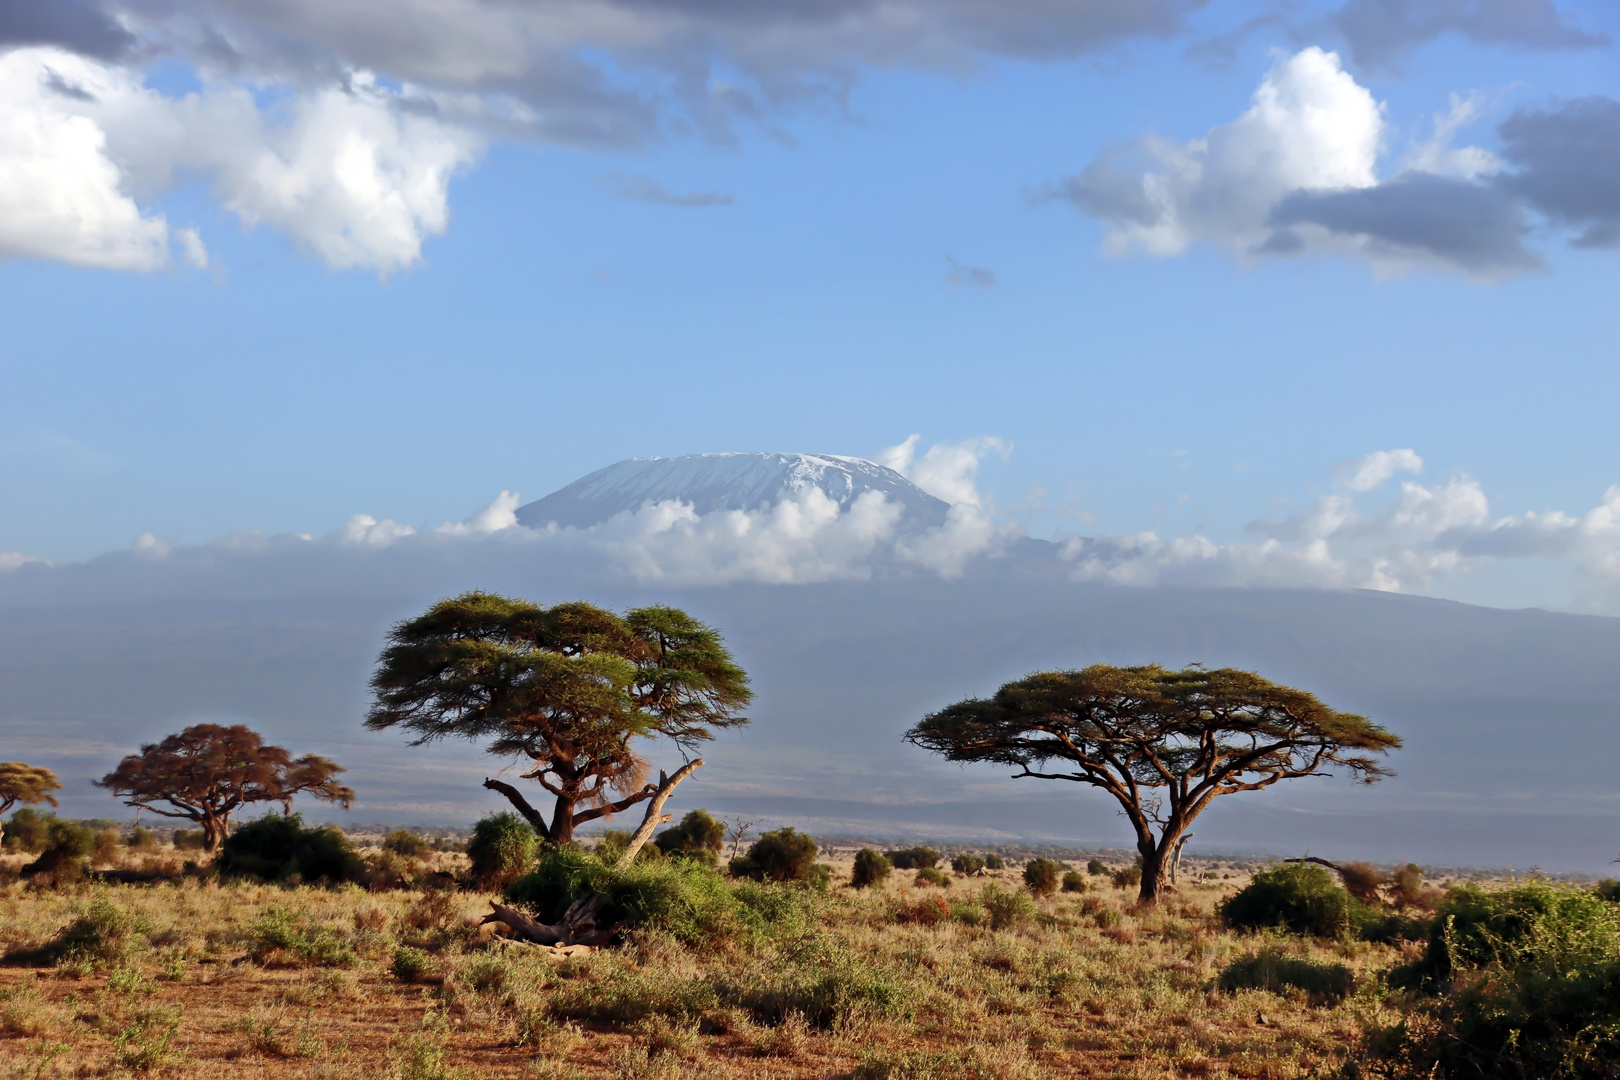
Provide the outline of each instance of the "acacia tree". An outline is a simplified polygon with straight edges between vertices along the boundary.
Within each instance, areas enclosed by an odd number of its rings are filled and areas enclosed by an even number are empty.
[[[63,789],[59,779],[51,769],[18,762],[0,762],[0,814],[6,813],[19,803],[34,805],[44,802],[54,807],[59,806],[58,800],[50,793]],[[0,825],[0,837],[4,837],[3,825]]]
[[[232,814],[246,805],[265,802],[280,803],[286,813],[296,795],[305,794],[349,809],[355,792],[334,779],[346,770],[327,758],[310,754],[294,759],[285,748],[264,744],[261,736],[244,725],[198,724],[166,737],[160,743],[143,745],[139,753],[124,757],[116,769],[94,783],[109,790],[131,807],[163,816],[191,820],[202,827],[206,849],[213,852],[227,835]]]
[[[1328,774],[1337,767],[1370,784],[1388,774],[1375,757],[1402,745],[1397,737],[1362,716],[1335,711],[1307,692],[1276,684],[1250,672],[1194,666],[1176,672],[1157,665],[1130,667],[1095,665],[1082,670],[1038,673],[1002,686],[991,699],[968,699],[926,716],[903,736],[907,741],[959,762],[984,762],[1018,766],[1015,776],[1066,780],[1094,786],[1114,796],[1133,827],[1142,861],[1140,899],[1153,902],[1159,894],[1161,871],[1174,856],[1193,821],[1217,796],[1263,789],[1285,779]]]
[[[746,674],[734,663],[718,632],[676,608],[657,606],[635,609],[622,616],[580,601],[545,607],[489,593],[471,592],[444,601],[392,629],[372,681],[374,700],[365,725],[373,731],[399,727],[413,734],[412,746],[453,737],[485,742],[488,753],[528,763],[520,778],[533,781],[556,800],[548,822],[517,787],[491,777],[483,785],[504,795],[541,836],[555,844],[569,843],[577,825],[616,813],[652,798],[655,809],[701,758],[656,785],[647,782],[648,762],[637,751],[633,740],[669,737],[686,754],[713,736],[713,730],[748,723],[740,711],[752,699]]]

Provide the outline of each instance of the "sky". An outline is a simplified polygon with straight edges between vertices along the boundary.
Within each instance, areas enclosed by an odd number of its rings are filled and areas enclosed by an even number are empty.
[[[502,513],[621,458],[775,449],[882,458],[979,515],[992,526],[1060,541],[1078,577],[1121,583],[1374,587],[1511,607],[1620,612],[1620,446],[1612,436],[1620,323],[1620,19],[1612,5],[1531,0],[1358,0],[1274,5],[1176,0],[848,0],[751,6],[713,0],[578,0],[540,5],[476,0],[75,0],[5,6],[0,28],[0,571],[263,536],[352,537],[357,514],[426,532],[447,522],[511,525]]]

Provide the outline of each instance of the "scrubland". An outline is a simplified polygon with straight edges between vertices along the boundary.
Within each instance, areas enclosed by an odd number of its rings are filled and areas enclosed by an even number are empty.
[[[1088,876],[1083,890],[1033,898],[1016,871],[947,878],[948,886],[920,885],[902,871],[875,888],[851,889],[849,859],[835,861],[825,890],[791,883],[725,883],[723,902],[624,931],[619,945],[562,961],[478,923],[497,893],[398,885],[464,872],[465,856],[432,852],[370,887],[250,884],[195,873],[148,886],[86,882],[49,888],[16,878],[15,856],[0,899],[0,1077],[162,1076],[443,1080],[453,1077],[670,1078],[698,1077],[1015,1080],[1062,1075],[1132,1078],[1354,1076],[1369,1033],[1398,1031],[1412,1009],[1410,992],[1391,990],[1383,974],[1423,956],[1423,942],[1227,930],[1216,909],[1249,879],[1186,872],[1179,889],[1149,910],[1104,876]],[[162,847],[126,862],[178,870],[182,855]]]

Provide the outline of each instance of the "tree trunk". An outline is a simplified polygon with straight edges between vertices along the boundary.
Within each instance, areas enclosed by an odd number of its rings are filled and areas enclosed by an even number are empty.
[[[1158,845],[1139,845],[1139,853],[1142,859],[1141,876],[1139,891],[1139,903],[1156,903],[1161,889],[1161,876],[1163,871],[1165,850],[1162,842]]]
[[[558,795],[553,813],[549,839],[553,845],[562,846],[572,843],[574,831],[574,817],[576,800],[572,795]]]
[[[641,848],[651,837],[654,829],[671,818],[661,813],[663,805],[672,794],[676,786],[704,763],[700,757],[687,763],[671,778],[661,770],[658,788],[647,808],[643,821],[632,836],[629,843],[617,862],[617,867],[622,869],[630,865]]]
[[[207,813],[200,821],[204,834],[204,847],[211,854],[217,853],[219,846],[223,839],[224,823],[211,813]]]

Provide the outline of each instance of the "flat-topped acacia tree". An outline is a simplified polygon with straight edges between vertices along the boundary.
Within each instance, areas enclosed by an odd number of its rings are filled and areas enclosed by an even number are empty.
[[[51,769],[18,762],[0,762],[0,814],[6,813],[19,803],[34,805],[45,802],[56,808],[59,804],[53,793],[62,789],[59,778]],[[0,837],[4,837],[3,825],[0,825]]]
[[[701,762],[698,758],[659,785],[647,783],[647,760],[635,751],[634,739],[670,738],[686,753],[713,736],[713,730],[747,724],[740,712],[752,699],[746,675],[728,653],[718,632],[676,608],[657,606],[633,609],[622,616],[581,601],[546,607],[485,592],[471,592],[437,603],[424,614],[393,626],[371,683],[375,698],[365,725],[373,731],[399,727],[413,734],[412,746],[452,737],[484,742],[488,753],[529,764],[520,778],[534,782],[555,799],[549,822],[514,785],[488,778],[483,785],[504,795],[542,837],[557,845],[571,842],[576,826],[652,800],[645,832],[673,786]]]
[[[1142,863],[1140,899],[1153,902],[1160,891],[1161,875],[1195,818],[1218,796],[1264,789],[1282,780],[1344,771],[1369,784],[1388,774],[1376,757],[1402,745],[1398,737],[1359,715],[1334,711],[1309,693],[1273,683],[1251,672],[1194,666],[1176,672],[1157,665],[1130,667],[1096,665],[1077,671],[1041,672],[1004,685],[989,699],[968,699],[927,716],[906,733],[905,740],[959,762],[982,762],[1018,766],[1015,776],[1066,780],[1094,786],[1114,796],[1133,827]]]
[[[334,779],[345,770],[329,759],[311,753],[294,759],[283,747],[265,744],[260,735],[244,725],[196,724],[122,759],[116,769],[93,783],[124,799],[126,805],[162,816],[191,820],[202,828],[206,849],[215,851],[228,833],[232,816],[243,807],[257,803],[280,803],[286,813],[297,795],[304,794],[349,808],[356,793]]]

